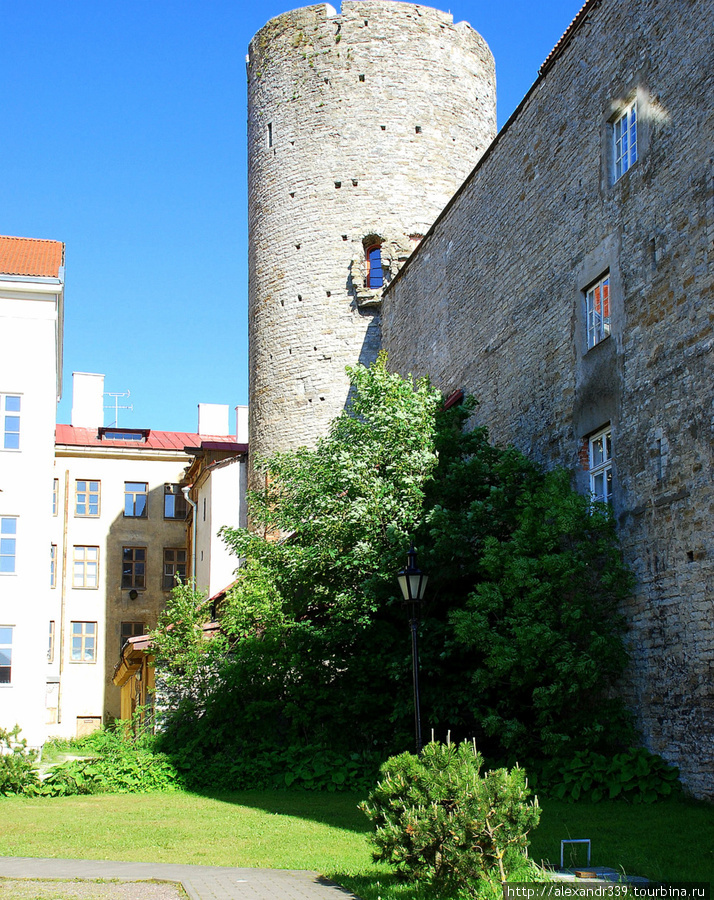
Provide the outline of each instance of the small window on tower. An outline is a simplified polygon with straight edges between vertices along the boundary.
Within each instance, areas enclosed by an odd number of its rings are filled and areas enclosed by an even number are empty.
[[[366,286],[371,289],[377,289],[382,287],[384,283],[381,250],[381,245],[374,244],[366,249],[367,267],[367,277]]]

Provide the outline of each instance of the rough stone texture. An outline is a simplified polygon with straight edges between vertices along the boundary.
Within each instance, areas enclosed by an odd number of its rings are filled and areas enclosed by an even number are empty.
[[[271,20],[251,41],[248,63],[250,438],[252,458],[315,441],[344,406],[349,386],[344,366],[374,360],[379,344],[378,318],[382,292],[365,290],[365,251],[372,239],[380,240],[389,281],[472,168],[495,134],[495,78],[493,57],[482,38],[467,23],[454,24],[450,14],[408,3],[345,0],[340,14],[326,4],[299,9]]]
[[[714,206],[711,150],[714,41],[711,0],[604,0],[589,5],[587,14],[451,204],[385,294],[383,305],[383,341],[395,371],[428,374],[446,394],[459,387],[478,395],[477,421],[488,425],[496,442],[511,442],[547,465],[566,465],[583,491],[588,489],[588,474],[581,465],[583,441],[601,426],[611,422],[614,453],[614,505],[626,558],[637,576],[636,592],[628,611],[633,664],[627,691],[647,746],[678,765],[689,788],[697,795],[714,797],[714,620],[712,602],[714,493],[712,489],[712,289]],[[613,113],[637,95],[639,160],[613,184],[610,145]],[[613,334],[588,352],[583,317],[584,289],[608,269],[611,277]]]

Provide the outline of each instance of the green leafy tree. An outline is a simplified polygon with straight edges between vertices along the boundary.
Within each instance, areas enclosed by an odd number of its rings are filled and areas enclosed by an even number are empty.
[[[227,759],[267,758],[269,748],[326,748],[349,755],[394,752],[412,744],[411,662],[406,615],[398,598],[395,574],[404,564],[411,535],[416,537],[420,566],[431,575],[421,631],[423,722],[444,737],[448,729],[460,739],[476,735],[480,751],[493,760],[528,762],[593,746],[604,752],[628,741],[628,722],[615,688],[626,661],[620,608],[630,588],[630,577],[621,562],[610,514],[574,493],[564,472],[544,473],[516,449],[493,447],[484,428],[467,429],[474,402],[445,411],[440,395],[425,381],[414,382],[388,372],[384,356],[373,367],[349,369],[353,388],[348,407],[314,448],[278,454],[261,463],[266,487],[250,496],[252,531],[224,529],[223,535],[243,564],[220,613],[225,644],[207,644],[200,635],[201,602],[189,593],[175,595],[155,647],[188,699],[163,743],[200,755],[206,772],[221,754]],[[195,697],[188,688],[195,677],[200,686]]]
[[[572,489],[568,474],[561,469],[545,473],[513,447],[499,448],[489,444],[487,430],[463,428],[474,407],[472,401],[441,416],[437,445],[441,462],[428,490],[425,520],[420,537],[425,550],[422,567],[431,572],[430,605],[424,627],[425,667],[432,672],[425,680],[425,695],[433,720],[464,736],[476,734],[482,749],[497,758],[523,762],[550,757],[567,758],[574,750],[597,747],[607,750],[626,745],[632,736],[629,718],[615,689],[627,663],[622,607],[632,587],[632,579],[622,561],[609,507],[595,505]]]
[[[178,584],[172,591],[166,607],[159,620],[157,628],[151,635],[151,652],[154,658],[162,717],[173,717],[174,725],[179,718],[191,718],[201,714],[220,683],[220,672],[227,650],[226,637],[220,633],[207,637],[202,627],[210,617],[205,594],[197,591],[189,584]]]

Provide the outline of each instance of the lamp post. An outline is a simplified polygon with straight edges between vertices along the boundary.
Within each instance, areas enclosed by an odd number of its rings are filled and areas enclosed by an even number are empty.
[[[408,607],[412,642],[413,683],[414,701],[415,727],[417,755],[421,753],[422,744],[420,710],[419,681],[418,633],[419,619],[419,606],[424,596],[428,577],[416,566],[416,552],[412,542],[408,555],[407,567],[398,573],[398,579],[405,603]]]

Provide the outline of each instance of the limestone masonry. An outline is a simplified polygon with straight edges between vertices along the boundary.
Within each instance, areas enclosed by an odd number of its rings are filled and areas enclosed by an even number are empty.
[[[544,64],[535,85],[494,141],[495,90],[492,54],[471,27],[440,12],[411,4],[347,1],[339,15],[329,6],[313,6],[275,18],[252,40],[249,63],[250,365],[251,451],[258,455],[315,441],[344,405],[348,388],[344,365],[372,361],[381,344],[397,372],[428,375],[445,394],[461,389],[479,397],[475,421],[487,424],[496,442],[512,443],[546,466],[564,465],[581,491],[612,504],[636,587],[627,611],[633,664],[625,688],[645,745],[679,766],[686,785],[698,796],[714,798],[713,417],[714,123],[714,2],[708,0],[588,0]]]
[[[612,500],[626,559],[638,582],[628,613],[633,664],[627,688],[646,745],[680,767],[684,781],[696,795],[714,797],[714,600],[713,377],[714,171],[712,157],[714,74],[713,5],[711,0],[590,0],[542,69],[534,88],[384,295],[383,342],[394,370],[428,375],[446,393],[461,388],[478,396],[477,422],[487,424],[496,442],[511,442],[544,465],[565,465],[581,489]]]
[[[408,3],[345,0],[340,15],[326,3],[290,12],[271,20],[252,40],[248,60],[250,432],[251,458],[313,442],[343,408],[349,388],[345,365],[372,362],[379,347],[379,308],[382,294],[374,257],[368,270],[371,249],[381,262],[384,283],[388,283],[493,139],[496,125],[494,59],[483,39],[466,23],[454,24],[450,14]]]

